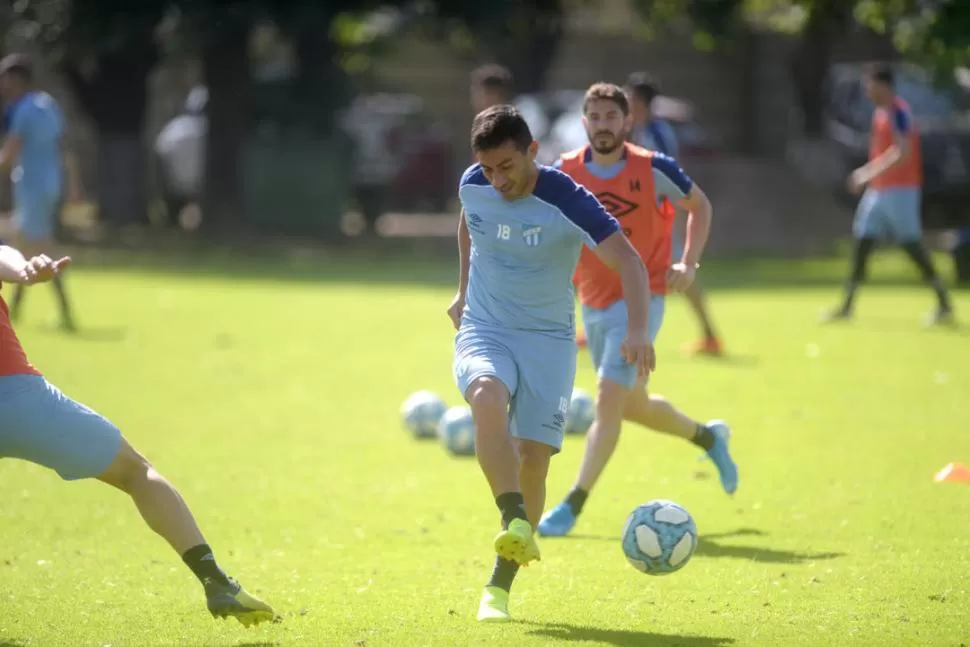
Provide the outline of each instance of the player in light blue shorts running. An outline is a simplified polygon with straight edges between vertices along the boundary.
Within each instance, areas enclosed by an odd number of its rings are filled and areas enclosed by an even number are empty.
[[[215,617],[235,617],[246,626],[273,619],[274,615],[270,607],[247,592],[221,570],[185,502],[172,485],[138,452],[134,449],[111,422],[96,412],[70,398],[48,382],[28,361],[10,322],[6,302],[0,296],[0,457],[25,460],[54,470],[66,480],[95,478],[120,490],[130,496],[147,524],[174,548],[203,585],[210,613]],[[43,255],[26,259],[17,249],[0,244],[0,286],[4,282],[24,286],[50,281],[69,265],[70,257],[54,261]]]
[[[612,218],[595,197],[561,172],[535,164],[537,145],[523,117],[511,106],[495,106],[478,114],[472,126],[471,143],[478,162],[463,173],[458,194],[463,208],[459,226],[460,288],[448,312],[457,330],[453,369],[456,383],[470,405],[476,426],[476,454],[502,516],[502,531],[495,537],[496,566],[481,598],[478,617],[482,621],[507,621],[509,590],[519,566],[540,558],[533,532],[545,503],[545,482],[551,456],[560,450],[576,362],[573,273],[584,242],[618,272],[631,295],[623,356],[642,375],[653,369],[654,357],[647,329],[647,280],[643,263]]]

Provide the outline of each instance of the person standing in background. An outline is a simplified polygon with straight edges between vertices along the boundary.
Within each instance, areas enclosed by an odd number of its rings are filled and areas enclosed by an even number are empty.
[[[659,94],[659,86],[653,78],[645,72],[634,72],[627,77],[626,89],[630,97],[630,108],[633,121],[633,127],[630,134],[631,141],[641,147],[659,152],[679,160],[679,148],[675,132],[669,123],[654,116],[652,112],[653,101]],[[702,329],[703,338],[692,348],[695,353],[717,356],[723,354],[723,346],[714,328],[707,304],[705,295],[699,283],[695,280],[683,293],[687,299]],[[680,262],[684,249],[684,236],[678,221],[673,229],[672,263]],[[674,205],[668,202],[667,207],[675,210]]]
[[[65,123],[60,108],[52,96],[33,87],[33,67],[29,58],[22,54],[11,54],[0,60],[0,95],[5,103],[4,120],[5,137],[0,154],[0,171],[9,171],[13,182],[14,216],[18,248],[29,258],[54,253],[54,243],[57,220],[63,197],[65,175],[67,176],[68,200],[75,203],[81,197],[77,171],[65,146]],[[73,333],[76,327],[63,279],[58,273],[51,278],[60,310],[60,328]],[[12,300],[10,314],[13,320],[18,320],[25,293],[23,285],[17,285]]]

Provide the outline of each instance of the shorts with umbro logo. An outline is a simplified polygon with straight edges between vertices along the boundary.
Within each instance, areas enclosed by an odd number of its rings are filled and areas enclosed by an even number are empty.
[[[576,371],[576,345],[573,339],[547,335],[536,332],[514,331],[472,323],[465,318],[456,336],[453,370],[455,380],[464,397],[468,399],[470,386],[479,378],[492,377],[502,382],[510,392],[509,428],[511,437],[539,442],[551,446],[556,453],[561,449],[568,406],[571,397]]]

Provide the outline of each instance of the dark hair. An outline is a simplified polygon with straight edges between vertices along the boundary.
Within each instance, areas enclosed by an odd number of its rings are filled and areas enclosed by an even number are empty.
[[[497,64],[487,64],[476,69],[472,72],[471,79],[473,86],[477,87],[484,90],[500,94],[503,99],[507,100],[511,98],[513,93],[513,78],[511,72],[506,68]]]
[[[646,72],[632,72],[628,77],[626,83],[626,89],[632,96],[640,99],[649,105],[660,93],[660,88],[659,83]]]
[[[620,109],[624,115],[629,115],[629,103],[627,95],[621,87],[611,83],[599,82],[591,86],[585,93],[583,111],[585,113],[590,102],[596,100],[605,100],[614,102]]]
[[[511,142],[520,151],[525,152],[533,140],[531,130],[523,117],[515,107],[508,105],[497,105],[489,108],[479,113],[473,121],[471,132],[471,148],[476,152],[491,150]]]
[[[17,76],[26,82],[30,82],[33,77],[33,67],[30,58],[25,54],[15,53],[6,56],[0,60],[0,75],[11,74]]]
[[[895,75],[891,66],[887,64],[876,64],[869,67],[868,73],[871,80],[877,82],[887,85],[891,88],[894,87],[894,79]]]

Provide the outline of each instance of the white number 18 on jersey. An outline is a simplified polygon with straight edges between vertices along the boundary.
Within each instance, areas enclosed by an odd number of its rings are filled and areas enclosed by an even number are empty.
[[[511,231],[510,225],[499,224],[497,232],[497,238],[503,240],[509,240]]]

